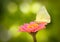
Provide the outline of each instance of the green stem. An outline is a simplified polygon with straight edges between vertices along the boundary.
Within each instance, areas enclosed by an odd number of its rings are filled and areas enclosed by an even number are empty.
[[[34,42],[37,42],[36,37],[36,32],[31,32],[33,33],[29,33],[32,35]]]

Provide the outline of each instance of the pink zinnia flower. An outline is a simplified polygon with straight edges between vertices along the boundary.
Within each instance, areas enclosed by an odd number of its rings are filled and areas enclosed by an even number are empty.
[[[35,22],[30,22],[28,25],[27,23],[19,27],[19,31],[24,32],[36,32],[40,30],[45,28],[45,24],[46,25],[48,24],[44,22],[39,23],[39,24]]]

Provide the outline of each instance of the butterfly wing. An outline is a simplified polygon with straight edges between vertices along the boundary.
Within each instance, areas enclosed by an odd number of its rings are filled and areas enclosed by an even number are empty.
[[[50,23],[51,21],[50,15],[49,14],[44,6],[43,5],[37,13],[36,16],[36,20],[34,21],[39,22],[43,22]]]

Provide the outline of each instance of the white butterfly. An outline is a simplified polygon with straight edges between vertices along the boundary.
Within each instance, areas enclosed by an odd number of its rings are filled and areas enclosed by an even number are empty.
[[[46,6],[42,6],[38,12],[37,12],[36,16],[36,20],[34,21],[39,22],[43,22],[50,23],[51,22],[51,18],[45,7]]]

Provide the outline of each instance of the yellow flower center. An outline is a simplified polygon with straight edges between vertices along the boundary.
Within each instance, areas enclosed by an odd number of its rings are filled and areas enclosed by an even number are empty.
[[[38,26],[38,24],[32,24],[27,27],[29,28],[33,28]]]

